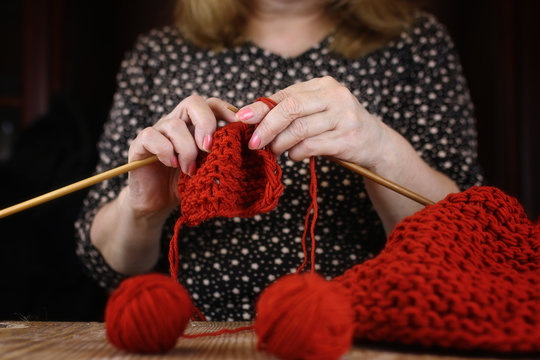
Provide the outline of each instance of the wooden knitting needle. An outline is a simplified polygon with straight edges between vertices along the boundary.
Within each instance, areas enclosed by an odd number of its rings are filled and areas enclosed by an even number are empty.
[[[345,161],[330,157],[326,157],[329,159],[340,165],[361,175],[404,196],[417,202],[425,206],[435,204],[435,202],[424,197],[381,176],[359,165]]]
[[[117,176],[138,168],[157,161],[158,159],[156,155],[145,159],[131,162],[107,171],[88,178],[55,190],[34,198],[1,210],[0,211],[0,218],[8,216],[27,209],[41,204],[74,192],[93,185],[103,181]]]
[[[107,171],[50,192],[7,208],[0,210],[0,218],[8,216],[63,196],[125,173],[157,161],[157,156],[152,156],[146,159],[134,161]],[[333,158],[328,158],[342,166],[351,170],[367,178],[423,205],[429,205],[434,204],[434,202],[375,173],[361,166],[341,160]],[[239,111],[235,108],[229,108],[233,111]]]
[[[66,186],[12,206],[4,209],[0,211],[0,218],[8,216],[36,206],[90,186],[128,172],[157,161],[157,156],[153,156],[146,159],[134,161]],[[334,158],[328,158],[342,166],[398,193],[423,205],[429,205],[434,204],[434,202],[375,173],[365,168],[355,164]]]

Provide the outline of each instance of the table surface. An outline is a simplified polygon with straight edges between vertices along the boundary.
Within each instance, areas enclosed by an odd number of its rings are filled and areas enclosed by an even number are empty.
[[[271,356],[256,351],[255,342],[255,334],[251,331],[244,331],[232,334],[194,338],[180,338],[175,348],[165,355],[150,355],[132,354],[116,349],[106,341],[104,324],[96,322],[23,322],[6,321],[0,323],[0,359],[97,359],[179,359],[275,359]],[[406,360],[418,359],[429,360],[464,360],[468,357],[430,353],[416,353],[355,345],[343,356],[343,360],[349,359]],[[225,328],[231,329],[251,324],[243,322],[193,322],[188,327],[185,334],[194,334],[215,331]],[[475,356],[469,358],[476,360],[493,359],[495,358]]]

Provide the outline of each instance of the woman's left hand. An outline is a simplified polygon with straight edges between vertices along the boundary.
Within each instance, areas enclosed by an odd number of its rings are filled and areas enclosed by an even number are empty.
[[[431,168],[417,153],[409,142],[397,132],[383,123],[381,119],[369,113],[349,90],[331,77],[324,77],[293,85],[268,97],[278,103],[271,111],[264,102],[256,102],[240,109],[235,116],[237,120],[252,124],[258,124],[249,143],[250,148],[257,149],[268,146],[278,155],[287,151],[291,159],[297,161],[308,157],[321,155],[330,156],[366,167],[384,177],[397,181],[403,186],[417,192],[435,201],[439,201],[449,193],[459,191],[455,183],[445,175]],[[413,214],[420,209],[420,205],[365,178],[367,190],[388,234],[403,217]]]
[[[242,108],[236,115],[237,119],[246,123],[258,125],[249,143],[249,148],[258,149],[268,145],[277,156],[287,151],[290,158],[295,162],[311,156],[323,155],[335,157],[374,169],[383,158],[383,146],[389,139],[389,128],[378,118],[368,113],[351,92],[332,77],[322,77],[295,84],[268,97],[278,103],[272,110],[262,102],[256,102]]]

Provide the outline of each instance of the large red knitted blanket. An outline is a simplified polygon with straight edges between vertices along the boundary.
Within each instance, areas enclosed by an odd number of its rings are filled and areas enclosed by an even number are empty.
[[[460,349],[482,349],[492,351],[540,351],[540,224],[530,222],[517,200],[492,187],[474,187],[464,192],[450,195],[445,199],[403,220],[392,232],[385,248],[377,257],[354,267],[334,280],[347,288],[356,314],[355,337],[359,339]]]

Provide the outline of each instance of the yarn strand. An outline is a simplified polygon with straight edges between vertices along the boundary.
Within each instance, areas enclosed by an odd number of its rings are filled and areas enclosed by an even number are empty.
[[[313,212],[313,216],[311,222],[311,227],[310,232],[312,242],[311,251],[311,272],[315,272],[315,245],[316,247],[315,230],[316,223],[318,216],[317,189],[317,181],[315,163],[315,158],[311,156],[310,163],[311,178],[310,189],[310,193],[312,201]]]
[[[168,256],[170,267],[170,275],[173,280],[178,281],[179,260],[178,237],[179,233],[182,225],[184,221],[184,217],[180,217],[177,221],[174,228],[174,234],[170,241],[169,248],[169,252]]]
[[[317,183],[315,165],[315,159],[312,155],[310,161],[311,181],[309,190],[311,201],[307,211],[302,241],[302,245],[304,256],[304,261],[297,270],[296,273],[300,273],[304,269],[307,264],[308,259],[308,255],[306,243],[307,230],[309,229],[311,238],[310,259],[310,268],[311,272],[315,272],[315,247],[316,245],[314,231],[318,215],[317,192]],[[255,100],[255,102],[260,101],[267,105],[271,111],[278,104],[273,100],[266,97],[260,97]],[[313,211],[313,215],[310,223],[310,216]]]
[[[304,261],[297,270],[296,273],[300,273],[304,269],[307,264],[308,258],[308,254],[306,246],[306,242],[307,232],[309,228],[311,239],[310,259],[311,263],[311,272],[315,272],[315,248],[316,244],[315,239],[315,233],[314,231],[318,215],[317,192],[317,182],[315,166],[315,158],[311,156],[310,161],[311,181],[309,191],[311,199],[311,202],[307,212],[306,217],[304,231],[302,239],[302,244],[304,255]],[[311,225],[310,222],[310,216],[313,211],[313,215],[311,219]]]

